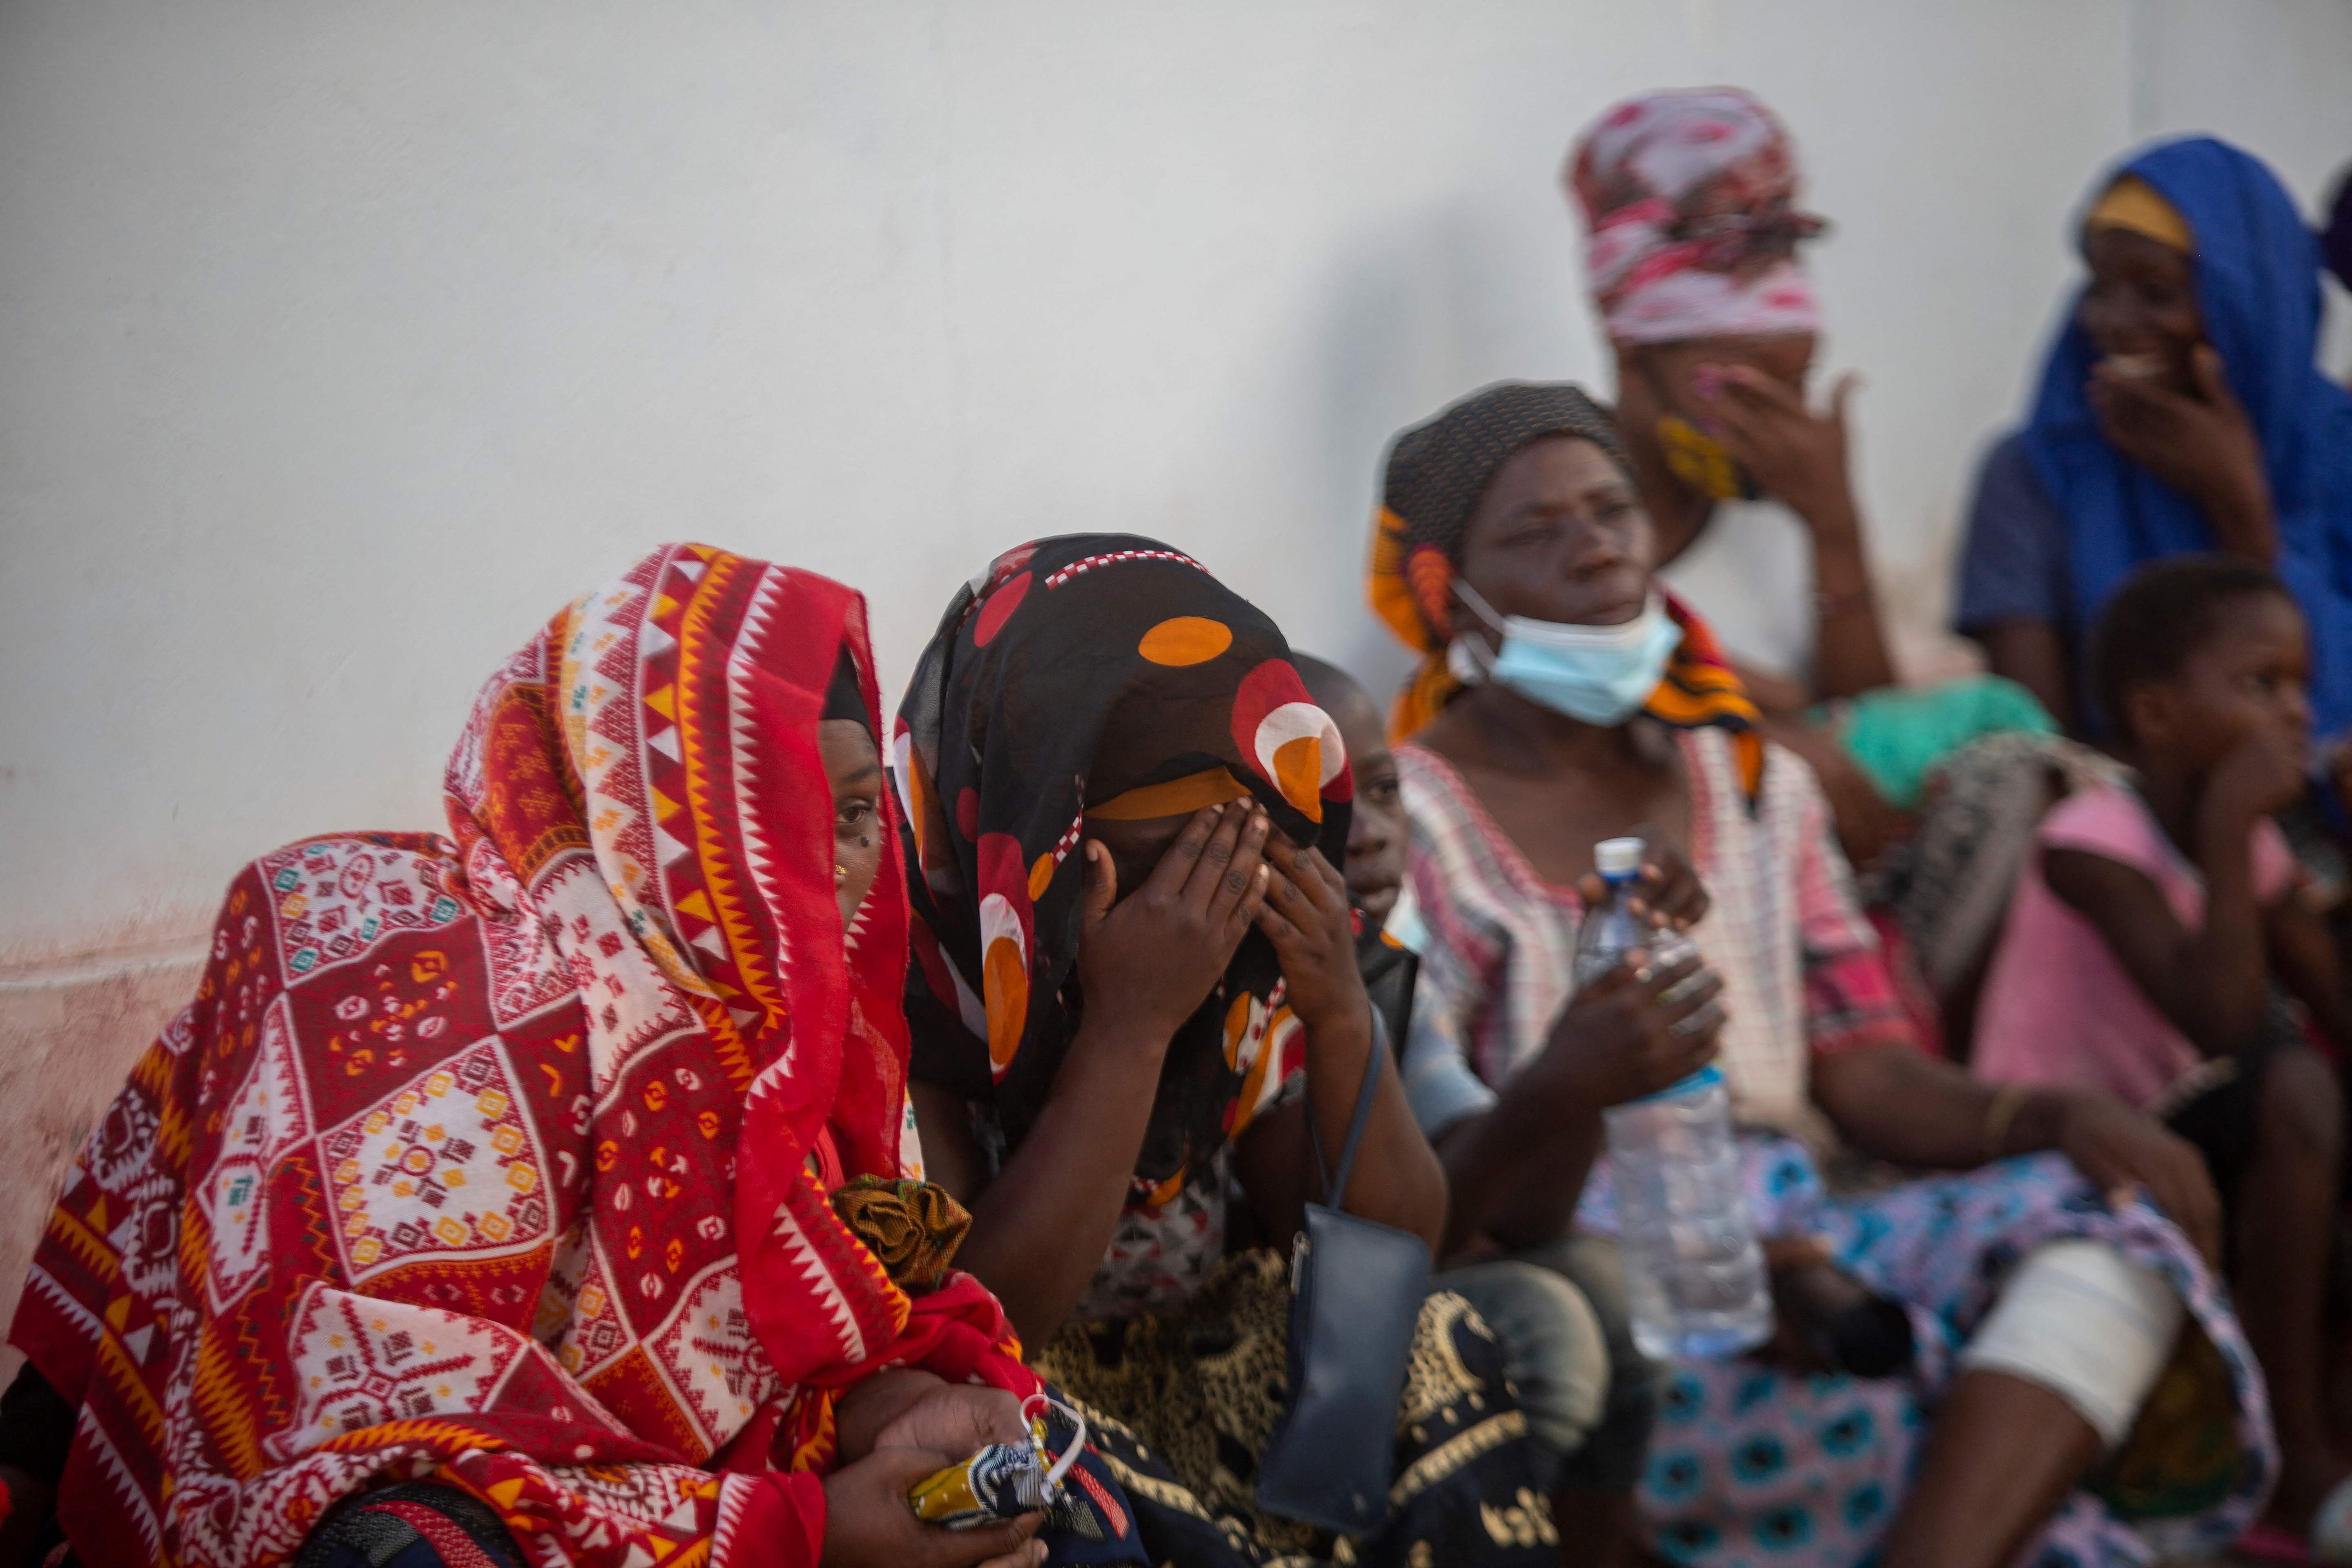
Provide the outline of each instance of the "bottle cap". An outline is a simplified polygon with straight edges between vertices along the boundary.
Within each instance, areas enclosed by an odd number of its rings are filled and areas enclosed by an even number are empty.
[[[1624,837],[1600,841],[1594,847],[1595,869],[1604,878],[1629,877],[1638,872],[1645,851],[1644,840],[1638,837]]]

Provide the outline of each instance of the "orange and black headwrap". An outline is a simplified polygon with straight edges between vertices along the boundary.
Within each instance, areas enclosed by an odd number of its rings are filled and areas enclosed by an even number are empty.
[[[1487,386],[1399,436],[1390,447],[1370,563],[1368,590],[1370,605],[1401,640],[1424,657],[1391,705],[1390,735],[1401,742],[1426,725],[1463,689],[1444,657],[1454,635],[1452,589],[1471,517],[1486,489],[1509,457],[1532,441],[1556,435],[1591,440],[1623,468],[1628,460],[1609,412],[1574,384],[1505,382]],[[1644,712],[1675,727],[1720,726],[1735,731],[1744,774],[1751,795],[1760,779],[1762,752],[1756,710],[1705,623],[1669,593],[1664,601],[1685,635]]]
[[[915,959],[909,976],[915,1075],[989,1110],[1010,1148],[1024,1136],[1048,1098],[1084,1002],[1072,979],[1082,927],[1085,822],[1183,816],[1208,805],[1254,796],[1289,839],[1343,861],[1353,782],[1338,727],[1307,693],[1276,624],[1186,554],[1149,538],[1095,533],[1041,539],[1000,555],[957,593],[920,658],[893,732],[892,770],[903,796]],[[1175,1034],[1134,1173],[1140,1192],[1166,1188],[1237,1134],[1283,1081],[1282,1044],[1293,1038],[1273,946],[1255,931],[1244,938],[1217,987]]]

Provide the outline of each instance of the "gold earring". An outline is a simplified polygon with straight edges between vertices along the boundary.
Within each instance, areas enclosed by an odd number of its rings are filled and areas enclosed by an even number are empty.
[[[840,863],[836,863],[834,868],[835,877],[837,886],[845,883],[848,873],[846,868]]]

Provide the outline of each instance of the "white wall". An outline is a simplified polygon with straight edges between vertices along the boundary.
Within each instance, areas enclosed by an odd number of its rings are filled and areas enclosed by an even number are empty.
[[[1262,601],[1302,645],[1392,670],[1357,582],[1379,453],[1391,431],[1490,377],[1595,375],[1600,359],[1577,285],[1579,235],[1554,182],[1570,135],[1614,95],[1654,85],[1734,81],[1758,89],[1792,124],[1834,236],[1816,251],[1836,363],[1864,369],[1861,460],[1879,555],[1906,615],[1933,620],[1963,485],[1980,440],[2013,412],[2070,268],[2063,225],[2095,168],[2142,132],[2200,127],[2243,138],[2310,200],[2352,145],[2352,6],[2342,0],[1980,0],[1916,3],[1424,0],[990,0],[961,4],[410,0],[395,5],[14,0],[0,10],[0,963],[26,965],[194,930],[236,863],[292,836],[340,827],[436,826],[438,768],[477,682],[545,616],[655,540],[687,535],[830,571],[874,595],[886,669],[902,674],[953,584],[993,550],[1044,531],[1129,528],[1176,540]]]

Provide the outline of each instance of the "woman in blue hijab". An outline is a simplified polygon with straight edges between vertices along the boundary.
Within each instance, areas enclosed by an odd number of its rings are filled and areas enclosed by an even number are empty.
[[[2315,731],[2331,740],[2352,725],[2352,397],[2317,370],[2320,249],[2288,193],[2258,159],[2209,136],[2165,142],[2140,153],[2101,182],[2079,230],[2089,278],[2053,345],[2027,425],[1992,447],[1980,473],[1961,566],[1957,627],[1984,645],[1992,669],[2023,683],[2074,731],[2097,734],[2105,726],[2083,695],[2082,641],[2109,595],[2134,568],[2167,554],[2215,550],[2268,565],[2291,587],[2311,626]]]
[[[1961,570],[1958,627],[1984,645],[1993,669],[2028,685],[2073,730],[2095,736],[2109,728],[2084,694],[2084,640],[2112,593],[2139,566],[2164,556],[2213,551],[2268,567],[2291,589],[2310,628],[2309,694],[2316,736],[2336,742],[2352,724],[2352,396],[2317,370],[2321,248],[2276,177],[2252,156],[2209,137],[2167,142],[2137,155],[2097,185],[2079,231],[2089,278],[2053,344],[2027,425],[1993,447],[1981,471]],[[2310,1290],[2242,1289],[2249,1336],[2270,1373],[2284,1466],[2270,1523],[2339,1550],[2352,1535],[2352,1488],[2319,1396],[2321,1254],[2304,1268]]]

